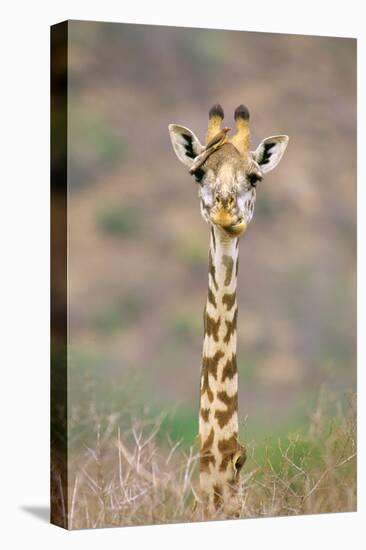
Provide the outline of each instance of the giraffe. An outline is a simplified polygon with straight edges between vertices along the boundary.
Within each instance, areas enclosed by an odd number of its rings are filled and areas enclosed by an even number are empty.
[[[257,186],[261,183],[263,176],[278,164],[287,146],[289,138],[285,135],[272,136],[263,140],[254,152],[250,150],[249,110],[243,105],[237,107],[234,114],[236,133],[232,136],[227,135],[231,128],[221,126],[225,115],[220,104],[216,104],[210,109],[206,139],[206,145],[202,145],[194,133],[186,127],[175,124],[169,124],[169,132],[173,148],[179,160],[189,168],[189,173],[194,176],[197,185],[202,218],[208,223],[210,230],[208,292],[204,313],[204,335],[200,385],[199,435],[200,459],[199,477],[200,491],[206,510],[224,510],[234,514],[239,504],[238,484],[240,471],[246,461],[246,447],[238,441],[239,430],[238,419],[238,377],[236,356],[237,336],[237,319],[238,309],[236,295],[239,258],[239,238],[246,230],[253,217]]]

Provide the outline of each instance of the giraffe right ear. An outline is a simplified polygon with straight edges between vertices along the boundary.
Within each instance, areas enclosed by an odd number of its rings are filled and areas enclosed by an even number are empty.
[[[288,144],[289,138],[287,135],[278,135],[264,139],[253,153],[254,158],[261,168],[262,172],[266,173],[270,171],[277,166],[283,155],[285,151]]]
[[[203,147],[193,132],[186,127],[175,124],[169,124],[169,133],[173,148],[178,158],[181,162],[191,168],[195,158],[203,151]]]

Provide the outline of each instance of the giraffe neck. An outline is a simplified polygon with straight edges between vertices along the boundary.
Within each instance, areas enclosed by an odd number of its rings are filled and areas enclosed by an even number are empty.
[[[204,336],[202,365],[199,427],[200,445],[200,484],[202,493],[218,508],[228,490],[232,490],[245,459],[245,450],[238,442],[238,379],[236,357],[237,334],[236,330],[238,309],[236,295],[238,264],[238,238],[227,238],[219,228],[211,228],[209,256],[209,272],[208,295],[204,315]]]

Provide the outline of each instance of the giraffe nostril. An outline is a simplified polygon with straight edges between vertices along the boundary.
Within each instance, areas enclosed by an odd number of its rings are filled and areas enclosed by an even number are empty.
[[[216,196],[215,198],[215,202],[218,206],[221,202],[220,197],[218,196]]]

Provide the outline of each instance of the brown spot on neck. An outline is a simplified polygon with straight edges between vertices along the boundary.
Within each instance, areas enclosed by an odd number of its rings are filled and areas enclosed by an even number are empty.
[[[217,378],[217,372],[219,361],[224,355],[224,354],[221,350],[217,350],[213,357],[208,357],[204,356],[202,360],[202,365],[201,374],[202,378],[201,391],[202,396],[206,391],[209,401],[212,402],[213,400],[213,393],[210,387],[209,382],[209,377],[210,373],[216,380]]]
[[[228,311],[230,311],[234,305],[236,300],[236,294],[235,292],[231,294],[229,293],[224,294],[222,301],[223,304],[226,305]]]
[[[222,371],[222,376],[221,381],[224,382],[227,378],[231,380],[235,375],[237,373],[237,369],[236,356],[234,353],[231,358],[227,360],[227,361]]]
[[[226,267],[226,274],[224,282],[225,286],[227,286],[230,284],[232,277],[233,269],[234,261],[233,263],[233,258],[230,256],[225,254],[222,258],[223,265]]]
[[[237,319],[238,309],[236,308],[233,316],[233,320],[231,321],[225,321],[227,329],[224,339],[224,343],[228,343],[232,335],[235,333],[237,325]]]
[[[209,286],[208,291],[208,300],[216,309],[217,305],[217,304],[215,296],[213,292]]]
[[[231,398],[225,391],[221,391],[217,393],[217,397],[226,405],[226,410],[215,410],[215,417],[219,424],[220,428],[223,428],[230,420],[235,412],[237,412],[238,398],[237,391]]]
[[[217,370],[219,362],[222,357],[224,357],[224,352],[221,350],[217,350],[214,355],[213,357],[208,357],[204,356],[203,359],[203,370],[207,370],[208,373],[213,375],[216,380],[217,376]]]
[[[216,290],[218,290],[218,285],[216,279],[216,269],[214,264],[213,261],[211,250],[209,250],[209,272],[212,278],[213,283]]]
[[[209,337],[211,334],[216,342],[219,340],[218,333],[220,325],[220,318],[219,316],[216,322],[206,311],[205,314],[204,328],[205,332]]]
[[[200,471],[210,471],[210,463],[215,464],[215,458],[211,451],[214,438],[214,432],[213,428],[212,428],[207,438],[204,442],[201,442],[200,457]]]

